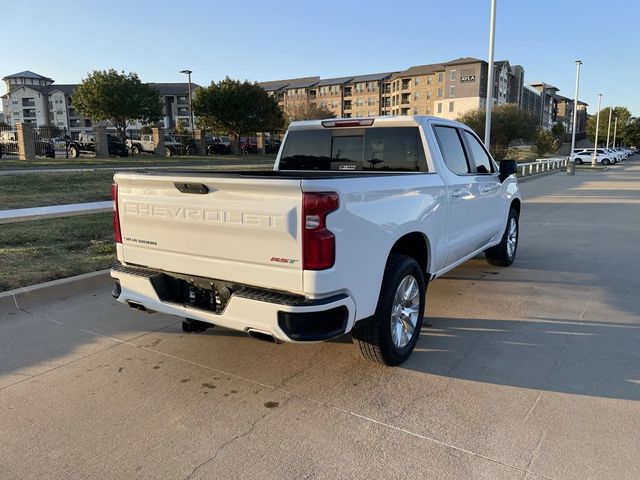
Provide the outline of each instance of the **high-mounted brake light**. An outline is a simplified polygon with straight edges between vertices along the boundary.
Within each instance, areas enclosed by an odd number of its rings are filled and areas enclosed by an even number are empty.
[[[326,128],[345,127],[372,126],[374,122],[373,118],[369,119],[343,120],[325,120],[321,122],[322,126]]]
[[[120,227],[118,207],[118,187],[115,183],[111,185],[111,190],[113,202],[113,225],[115,241],[117,243],[122,243],[122,239]]]
[[[335,235],[326,228],[326,218],[328,214],[336,210],[339,205],[339,195],[334,192],[303,193],[303,220],[302,224],[303,230],[302,234],[303,250],[303,270],[323,270],[333,267],[335,260]]]

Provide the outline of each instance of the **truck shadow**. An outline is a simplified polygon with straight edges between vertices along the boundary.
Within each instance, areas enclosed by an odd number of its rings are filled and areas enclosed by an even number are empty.
[[[420,339],[411,357],[400,367],[418,372],[478,382],[532,389],[629,400],[640,400],[640,349],[636,348],[640,341],[640,325],[623,323],[532,318],[527,320],[500,320],[469,318],[448,318],[438,317],[427,319],[434,327],[423,327]]]

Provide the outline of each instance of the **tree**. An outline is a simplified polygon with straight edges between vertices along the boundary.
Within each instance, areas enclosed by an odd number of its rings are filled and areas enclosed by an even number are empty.
[[[135,73],[120,73],[113,69],[92,71],[80,84],[74,92],[72,99],[74,108],[83,115],[97,121],[110,121],[124,140],[124,133],[129,123],[136,120],[146,124],[158,121],[162,115],[162,106],[159,94],[153,87],[142,83]]]
[[[627,126],[626,130],[625,145],[629,146],[640,147],[640,117],[634,117]]]
[[[510,144],[515,140],[521,139],[525,141],[530,141],[535,138],[537,130],[537,121],[535,117],[527,111],[519,109],[515,104],[504,104],[495,106],[492,113],[490,150],[493,156],[497,159],[515,158],[515,152],[510,148]],[[480,138],[484,138],[485,120],[485,111],[481,109],[477,109],[468,112],[458,117],[457,121],[466,124],[476,132]]]
[[[285,124],[287,128],[291,122],[305,120],[313,120],[335,118],[335,113],[330,109],[324,105],[320,105],[314,102],[306,102],[287,106],[285,114]]]
[[[564,124],[563,124],[559,122],[553,125],[551,129],[552,134],[557,138],[561,138],[566,132]]]
[[[539,156],[543,156],[548,153],[557,151],[559,144],[559,138],[555,135],[553,131],[546,130],[542,128],[539,128],[533,141],[533,146],[535,153]]]
[[[209,87],[199,89],[196,93],[193,102],[194,113],[199,117],[199,124],[212,130],[220,130],[237,135],[280,130],[284,122],[283,115],[275,99],[271,97],[257,84],[246,81],[242,82],[227,77],[219,82],[212,82]]]
[[[627,131],[632,122],[631,112],[625,107],[617,106],[612,108],[612,116],[610,138],[610,144],[613,140],[614,126],[615,118],[617,118],[616,143],[628,143]],[[609,116],[609,111],[612,107],[608,107],[600,110],[600,121],[598,131],[598,143],[602,145],[606,144]],[[591,141],[595,141],[595,137],[597,118],[597,113],[590,116],[587,122],[587,134]]]

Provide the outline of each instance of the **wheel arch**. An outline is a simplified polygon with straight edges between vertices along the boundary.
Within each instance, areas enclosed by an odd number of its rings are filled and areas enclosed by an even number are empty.
[[[414,258],[428,278],[431,267],[430,263],[431,259],[430,243],[428,238],[423,232],[415,232],[407,233],[398,239],[391,248],[388,259],[392,254],[402,254]]]
[[[520,216],[521,208],[521,200],[518,198],[514,198],[512,202],[511,203],[510,208],[513,208],[516,212],[518,214],[518,218]]]

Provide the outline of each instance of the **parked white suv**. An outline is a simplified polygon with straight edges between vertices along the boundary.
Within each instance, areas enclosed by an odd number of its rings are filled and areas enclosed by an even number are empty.
[[[187,318],[183,324],[186,331],[200,331],[215,324],[271,341],[305,343],[327,340],[350,332],[361,354],[367,359],[393,366],[407,359],[417,342],[424,317],[426,284],[483,251],[492,265],[509,266],[517,254],[521,202],[513,161],[502,161],[498,167],[474,132],[465,125],[440,118],[420,116],[391,117],[295,122],[288,129],[273,171],[199,172],[118,172],[113,189],[118,264],[110,273],[116,281],[114,297],[133,308],[145,311],[158,311]]]

